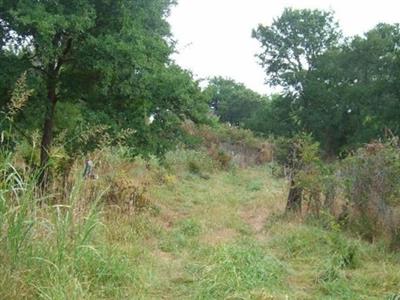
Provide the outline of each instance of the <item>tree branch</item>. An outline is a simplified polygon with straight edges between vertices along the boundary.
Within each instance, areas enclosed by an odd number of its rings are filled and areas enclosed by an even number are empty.
[[[70,36],[67,40],[66,45],[63,51],[61,56],[58,60],[56,64],[55,71],[58,74],[62,65],[68,61],[67,58],[68,55],[71,50],[72,46],[72,39]]]

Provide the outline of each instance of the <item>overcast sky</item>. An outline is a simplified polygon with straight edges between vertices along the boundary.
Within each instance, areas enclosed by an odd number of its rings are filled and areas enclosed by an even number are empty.
[[[365,33],[379,22],[396,23],[400,22],[400,0],[370,0],[366,1],[346,0],[178,0],[178,5],[173,8],[169,20],[174,35],[178,42],[178,54],[174,55],[176,62],[184,68],[192,70],[197,79],[213,76],[229,77],[243,83],[248,87],[263,94],[271,92],[264,82],[265,75],[254,56],[260,49],[257,40],[251,38],[251,31],[259,24],[267,25],[271,24],[273,19],[279,16],[285,7],[304,8],[316,8],[334,11],[341,28],[347,36]]]

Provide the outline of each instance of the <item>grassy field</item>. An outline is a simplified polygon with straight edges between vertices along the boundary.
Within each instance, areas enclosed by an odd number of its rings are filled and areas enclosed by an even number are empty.
[[[8,234],[2,234],[0,258],[0,299],[245,299],[394,299],[400,292],[400,255],[388,252],[380,243],[372,245],[343,233],[335,222],[327,217],[322,221],[304,220],[283,215],[287,192],[285,182],[272,177],[268,166],[216,173],[209,176],[185,175],[164,184],[150,187],[151,207],[139,213],[130,213],[111,207],[90,210],[79,218],[79,204],[73,199],[64,207],[24,210],[24,200],[20,197],[19,213],[3,213],[1,221]]]

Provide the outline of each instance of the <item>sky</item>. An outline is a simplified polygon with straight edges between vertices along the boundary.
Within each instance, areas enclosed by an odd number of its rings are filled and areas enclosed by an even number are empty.
[[[342,30],[346,36],[362,34],[381,22],[400,23],[400,1],[392,0],[298,0],[178,0],[178,4],[172,9],[169,20],[174,37],[178,41],[177,52],[172,58],[183,68],[191,70],[197,79],[203,79],[214,76],[229,77],[262,94],[269,94],[274,90],[265,84],[265,73],[259,65],[255,56],[261,49],[259,43],[251,37],[252,29],[256,28],[258,24],[270,25],[274,19],[280,16],[285,7],[333,10]]]

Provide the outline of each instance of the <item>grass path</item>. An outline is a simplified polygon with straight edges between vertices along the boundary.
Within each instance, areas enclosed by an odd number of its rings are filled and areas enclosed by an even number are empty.
[[[150,206],[138,213],[130,213],[127,205],[107,205],[100,209],[95,203],[95,191],[101,194],[102,182],[77,182],[65,204],[40,206],[34,196],[35,182],[29,181],[23,185],[15,172],[9,176],[16,179],[0,191],[0,299],[26,299],[77,300],[86,299],[259,299],[397,299],[400,294],[400,254],[391,252],[382,244],[368,244],[346,232],[329,216],[322,214],[318,220],[294,218],[283,214],[287,195],[286,183],[273,177],[269,166],[215,173],[208,176],[193,175],[184,170],[170,172],[181,176],[169,174],[159,168],[152,170],[143,164],[143,168],[132,168],[128,179],[151,178],[149,190]],[[164,183],[157,185],[161,177]],[[129,181],[121,183],[129,185]]]
[[[127,286],[123,294],[126,298],[143,299],[383,299],[400,291],[400,257],[383,252],[378,246],[370,246],[356,239],[347,238],[340,232],[295,220],[283,219],[282,214],[285,204],[286,190],[284,182],[274,179],[267,168],[257,168],[217,174],[206,180],[196,176],[191,176],[172,185],[159,186],[150,192],[155,205],[152,211],[136,217],[111,215],[106,222],[108,226],[107,240],[128,257],[135,268],[134,285]]]

